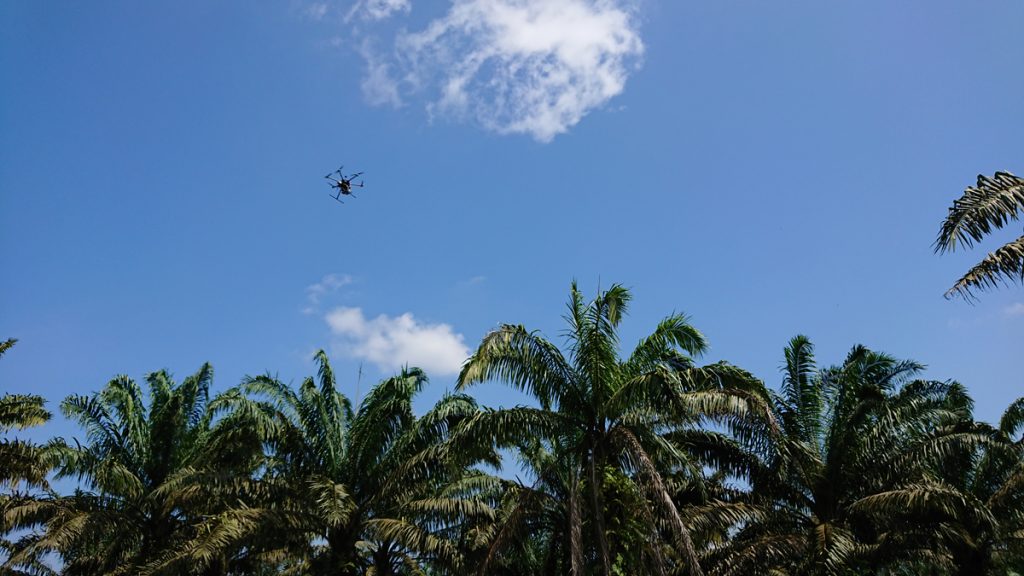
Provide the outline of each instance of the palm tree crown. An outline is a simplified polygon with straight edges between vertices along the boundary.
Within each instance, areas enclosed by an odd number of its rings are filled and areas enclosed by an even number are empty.
[[[841,365],[823,369],[816,367],[813,344],[805,336],[796,336],[785,350],[784,380],[773,409],[783,433],[771,438],[764,451],[764,468],[753,473],[750,498],[711,504],[706,513],[730,523],[734,532],[728,543],[712,554],[711,568],[714,574],[747,574],[761,571],[782,574],[837,575],[869,572],[880,558],[890,565],[917,562],[920,548],[915,529],[937,519],[960,521],[971,514],[986,515],[967,505],[957,489],[941,481],[934,472],[938,463],[958,450],[970,450],[983,437],[971,430],[964,389],[957,384],[913,379],[924,368],[915,362],[902,360],[855,345]]]
[[[207,364],[177,385],[165,370],[147,375],[148,397],[134,380],[122,375],[110,381],[101,391],[90,396],[70,396],[60,405],[64,415],[84,428],[85,444],[54,446],[59,455],[58,477],[75,477],[86,485],[71,495],[24,503],[9,514],[21,528],[42,528],[23,540],[14,561],[29,562],[51,551],[60,555],[64,565],[62,574],[122,574],[173,573],[164,560],[172,550],[194,538],[196,528],[208,510],[189,501],[189,487],[181,479],[193,477],[197,470],[215,470],[222,475],[248,475],[259,458],[259,444],[238,442],[239,427],[229,419],[214,425],[215,409],[209,395],[213,369]],[[224,558],[219,568],[207,562],[195,567],[225,573]]]
[[[5,438],[8,432],[40,425],[49,420],[50,414],[44,407],[45,400],[39,395],[5,394],[0,400],[0,434],[5,435],[0,440],[0,485],[8,483],[16,486],[20,481],[26,481],[30,484],[43,484],[48,469],[42,461],[39,448],[25,441]],[[0,342],[0,357],[17,342],[16,338]]]
[[[524,511],[538,499],[538,491],[561,495],[565,503],[553,517],[566,525],[549,527],[550,554],[563,555],[551,573],[613,573],[614,543],[609,508],[626,498],[645,502],[636,512],[634,528],[641,531],[644,562],[656,573],[668,571],[673,563],[689,574],[701,574],[697,551],[667,482],[667,474],[681,472],[699,482],[703,469],[670,435],[712,414],[725,418],[740,417],[757,396],[758,382],[725,363],[697,369],[692,359],[706,350],[705,338],[679,313],[663,319],[652,334],[641,340],[628,358],[619,359],[617,330],[632,297],[624,287],[615,284],[588,303],[573,282],[568,309],[568,359],[552,343],[519,325],[504,325],[486,336],[464,367],[458,380],[461,388],[496,378],[532,395],[540,408],[520,406],[482,414],[465,429],[504,446],[519,447],[538,482],[522,489],[514,510]],[[515,511],[506,514],[507,524],[497,530],[490,559],[500,546],[520,541],[537,519]],[[618,487],[616,499],[611,497],[612,483]]]
[[[306,378],[297,391],[271,376],[248,377],[234,396],[234,410],[263,421],[256,426],[265,432],[265,439],[272,452],[263,481],[285,484],[278,506],[285,512],[272,517],[273,522],[284,522],[295,529],[288,545],[298,562],[294,569],[310,575],[364,574],[369,570],[378,575],[417,573],[428,563],[452,567],[460,564],[459,554],[446,532],[456,521],[475,514],[490,514],[490,510],[484,503],[467,499],[452,485],[473,475],[466,467],[475,457],[469,452],[442,451],[441,446],[451,429],[478,410],[475,401],[463,394],[447,395],[422,417],[414,416],[413,400],[427,382],[426,374],[413,367],[376,385],[354,412],[349,400],[339,391],[327,356],[322,350],[315,355],[319,368],[317,378]]]

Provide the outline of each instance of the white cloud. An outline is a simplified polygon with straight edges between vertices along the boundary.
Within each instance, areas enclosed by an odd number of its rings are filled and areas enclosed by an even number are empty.
[[[308,18],[318,21],[323,19],[327,14],[329,10],[329,5],[325,2],[315,2],[305,6],[303,9],[303,14]]]
[[[411,0],[360,0],[351,8],[346,17],[346,21],[351,20],[354,16],[359,15],[364,19],[371,20],[382,20],[388,18],[398,12],[403,12],[408,13],[411,9]]]
[[[354,279],[349,274],[340,274],[332,273],[326,275],[318,282],[311,285],[306,288],[307,306],[301,311],[305,314],[312,314],[316,312],[323,297],[328,294],[335,292],[343,287],[353,283]]]
[[[1008,317],[1024,316],[1024,303],[1020,302],[1011,304],[1003,309],[1003,314]]]
[[[370,104],[394,104],[399,101],[399,88],[427,94],[429,115],[471,119],[496,132],[527,134],[544,143],[569,130],[586,115],[623,91],[627,78],[644,51],[632,5],[638,0],[453,0],[447,12],[416,32],[402,32],[396,37],[394,53],[383,57],[364,49],[359,50],[367,61],[367,74],[362,87]],[[364,0],[356,5],[350,15],[360,13],[379,20],[409,7],[409,0]]]
[[[366,62],[367,70],[361,83],[361,87],[365,100],[372,105],[381,105],[388,104],[396,108],[402,106],[398,83],[391,74],[391,65],[376,55],[368,42],[364,41],[359,49]]]
[[[338,307],[324,317],[332,332],[337,338],[333,347],[335,351],[372,362],[383,371],[395,371],[406,365],[420,367],[431,375],[449,375],[458,373],[469,352],[462,335],[457,333],[447,324],[425,324],[418,322],[410,312],[392,318],[383,314],[371,319],[366,318],[360,308]]]

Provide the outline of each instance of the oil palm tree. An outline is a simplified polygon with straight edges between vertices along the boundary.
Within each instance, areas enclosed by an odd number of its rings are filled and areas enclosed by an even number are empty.
[[[962,196],[955,201],[941,227],[935,246],[935,251],[943,253],[962,247],[970,248],[994,230],[1002,228],[1012,221],[1017,221],[1024,212],[1024,179],[1007,172],[996,172],[993,178],[978,175],[976,186],[967,188]],[[973,298],[973,291],[997,287],[1000,282],[1024,281],[1024,235],[991,253],[959,279],[946,293],[947,297],[958,295],[968,299]]]
[[[8,533],[13,527],[8,517],[8,511],[36,498],[35,489],[47,489],[46,477],[50,469],[47,449],[25,440],[7,437],[9,432],[40,425],[49,420],[51,414],[44,408],[45,400],[38,395],[4,394],[0,399],[0,490],[0,544],[0,561],[6,562],[6,558],[15,548],[15,543],[8,540]],[[50,574],[46,564],[32,560],[23,565],[24,570],[0,567],[0,573],[23,574]],[[16,339],[0,340],[0,357],[15,345]]]
[[[148,403],[142,387],[124,375],[111,380],[102,390],[90,396],[68,396],[61,405],[62,413],[85,429],[85,443],[59,447],[58,477],[78,479],[82,487],[70,495],[23,503],[7,513],[16,526],[34,531],[22,540],[11,558],[13,564],[31,562],[49,553],[58,554],[63,564],[62,574],[227,574],[229,570],[227,555],[184,569],[163,567],[162,559],[179,543],[195,537],[196,527],[211,510],[183,508],[184,494],[167,488],[184,469],[216,470],[219,475],[245,478],[261,460],[260,444],[238,442],[239,423],[228,420],[215,423],[215,409],[209,394],[213,371],[207,363],[177,385],[165,370],[147,375]]]
[[[35,485],[44,483],[48,468],[42,460],[40,448],[26,441],[6,438],[9,432],[43,424],[51,417],[44,407],[45,401],[40,395],[6,394],[0,398],[0,434],[4,434],[0,442],[0,486],[11,485],[15,489],[20,481]],[[15,345],[16,338],[0,342],[0,356]]]
[[[976,525],[960,522],[943,522],[931,530],[933,548],[945,547],[951,571],[961,575],[976,574],[982,576],[991,574],[1024,573],[1024,398],[1020,398],[1008,406],[996,427],[980,426],[988,429],[991,439],[969,451],[950,455],[944,467],[944,477],[963,492],[967,498],[984,506],[991,516],[991,522]]]
[[[784,432],[763,447],[763,466],[752,475],[749,498],[711,504],[702,510],[704,523],[721,522],[730,527],[731,538],[711,555],[710,570],[713,574],[732,575],[761,573],[823,575],[860,574],[884,567],[928,564],[926,551],[905,535],[936,517],[948,520],[988,520],[985,511],[971,505],[955,487],[941,481],[934,471],[946,457],[971,447],[984,438],[971,428],[964,406],[965,391],[958,384],[913,380],[923,366],[858,346],[852,349],[842,365],[821,370],[815,365],[813,344],[804,336],[796,336],[785,350],[784,381],[774,403],[774,413]]]
[[[652,334],[641,340],[628,358],[620,359],[618,329],[631,297],[627,289],[615,284],[588,303],[573,282],[568,309],[568,357],[545,338],[518,325],[504,325],[486,335],[459,375],[460,388],[495,379],[531,395],[538,404],[481,412],[458,432],[462,444],[482,442],[520,449],[535,480],[518,488],[516,501],[507,502],[478,572],[484,574],[506,546],[506,558],[532,534],[543,534],[562,559],[552,573],[612,573],[615,562],[612,508],[630,498],[642,502],[631,530],[642,530],[644,553],[656,573],[679,569],[682,573],[702,574],[698,554],[681,510],[675,504],[665,477],[678,472],[699,480],[703,473],[702,465],[669,437],[672,433],[714,417],[727,424],[742,422],[767,399],[761,384],[742,371],[723,363],[698,368],[692,359],[706,350],[705,338],[679,313],[663,319]],[[543,501],[562,503],[555,506],[540,506]]]
[[[998,569],[1024,573],[1024,396],[1013,402],[1003,414],[998,427],[999,442],[988,449],[977,463],[969,489],[977,498],[982,499],[998,523],[998,532],[986,542],[985,555],[990,558],[989,565],[993,567],[993,574]]]
[[[261,482],[283,487],[266,505],[273,524],[285,520],[290,530],[277,530],[278,543],[286,549],[295,573],[317,576],[360,574],[420,574],[429,565],[435,570],[457,570],[461,558],[457,543],[459,523],[494,514],[484,498],[477,497],[491,481],[486,476],[466,469],[474,454],[441,449],[450,430],[478,410],[474,401],[463,394],[447,395],[419,419],[413,413],[413,399],[428,381],[422,370],[411,368],[376,385],[354,412],[349,401],[338,389],[327,355],[322,350],[314,356],[319,366],[317,378],[306,378],[297,391],[271,376],[248,377],[234,393],[231,409],[261,423],[256,426],[266,433],[263,439],[272,454]],[[491,451],[483,455],[492,462],[498,458]]]

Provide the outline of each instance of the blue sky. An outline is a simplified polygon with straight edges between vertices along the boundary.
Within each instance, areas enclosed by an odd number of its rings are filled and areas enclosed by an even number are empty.
[[[617,0],[369,0],[362,2],[13,2],[0,3],[0,336],[21,339],[0,363],[3,390],[41,392],[55,405],[65,394],[93,392],[118,373],[136,377],[164,367],[182,378],[210,360],[220,390],[268,369],[293,382],[312,372],[312,351],[328,348],[344,388],[353,394],[361,362],[364,388],[406,362],[424,365],[433,381],[424,403],[451,387],[460,357],[500,322],[522,323],[558,340],[570,281],[575,278],[589,294],[616,281],[631,288],[636,299],[622,332],[629,346],[672,311],[686,312],[712,342],[706,361],[726,359],[776,385],[784,344],[798,332],[812,337],[822,363],[838,362],[856,342],[926,363],[929,378],[961,380],[975,394],[979,416],[991,420],[1024,391],[1020,365],[1024,318],[1024,290],[1017,286],[985,294],[976,306],[941,296],[966,268],[1019,232],[1005,229],[972,251],[937,257],[930,246],[948,206],[979,173],[1024,172],[1023,36],[1024,5],[1018,1],[816,2]],[[331,200],[323,175],[339,166],[364,171],[365,188],[343,206]],[[521,398],[498,386],[483,386],[478,395],[484,404],[513,404]],[[72,427],[57,421],[39,434],[73,434]]]

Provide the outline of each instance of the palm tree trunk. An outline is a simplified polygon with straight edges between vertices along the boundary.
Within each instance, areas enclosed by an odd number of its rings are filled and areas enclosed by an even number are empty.
[[[591,448],[591,455],[589,464],[591,501],[593,512],[595,535],[598,542],[602,563],[602,572],[604,576],[610,576],[611,572],[611,566],[609,548],[606,535],[600,496],[600,485],[598,481],[597,468],[597,464],[598,456],[595,442]]]
[[[579,482],[572,478],[570,489],[570,539],[571,576],[584,576],[584,566],[582,550],[582,522],[579,498]]]

